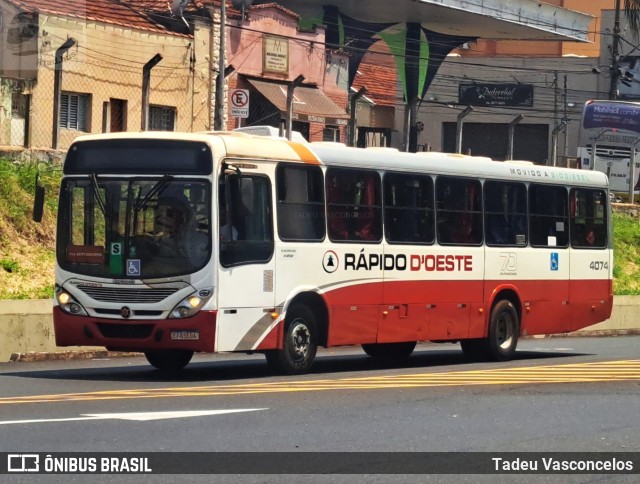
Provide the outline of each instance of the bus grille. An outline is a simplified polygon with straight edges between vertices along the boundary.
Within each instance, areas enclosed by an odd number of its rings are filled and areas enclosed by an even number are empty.
[[[598,144],[596,149],[596,153],[598,157],[602,158],[623,159],[627,159],[631,156],[631,151],[630,147],[618,146],[614,146],[602,145]],[[586,148],[589,155],[591,157],[592,150],[592,146],[588,145]]]
[[[145,325],[141,324],[118,324],[98,323],[98,328],[102,335],[107,338],[145,339],[151,336],[153,325],[149,324]]]
[[[95,300],[103,302],[134,303],[156,303],[161,301],[170,296],[179,290],[178,288],[143,288],[105,287],[97,287],[86,285],[78,285],[77,288],[90,297]]]

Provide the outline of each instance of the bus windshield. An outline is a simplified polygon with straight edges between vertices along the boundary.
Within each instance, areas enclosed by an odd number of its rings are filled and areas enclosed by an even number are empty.
[[[116,178],[78,176],[64,178],[61,190],[58,219],[57,257],[60,267],[77,274],[98,277],[148,279],[190,274],[204,267],[211,255],[211,183],[205,180],[177,179],[172,177]]]

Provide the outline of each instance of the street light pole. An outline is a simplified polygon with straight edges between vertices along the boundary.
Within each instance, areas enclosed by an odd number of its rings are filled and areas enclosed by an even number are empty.
[[[356,115],[357,101],[365,95],[367,91],[366,87],[362,86],[356,93],[351,92],[349,95],[350,109],[350,120],[349,118],[347,145],[353,147],[356,143],[355,132],[356,134]]]
[[[288,140],[292,140],[293,122],[293,110],[294,92],[295,88],[301,85],[305,78],[303,75],[298,75],[289,85],[287,89],[286,102],[286,137]]]
[[[462,139],[463,119],[472,112],[474,108],[471,106],[467,106],[463,111],[459,113],[457,117],[456,130],[456,153],[462,153]]]
[[[53,114],[52,149],[58,149],[60,125],[60,112],[62,81],[62,76],[63,56],[68,50],[76,44],[76,40],[73,38],[69,38],[56,50],[54,60],[55,64],[54,85]]]

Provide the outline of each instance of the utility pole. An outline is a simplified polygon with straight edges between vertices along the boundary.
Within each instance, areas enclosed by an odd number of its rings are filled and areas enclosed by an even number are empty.
[[[557,125],[559,121],[559,115],[558,111],[559,105],[559,91],[558,76],[558,72],[556,69],[554,72],[554,78],[553,82],[554,90],[554,123]]]
[[[609,93],[609,99],[614,101],[617,97],[617,86],[619,77],[618,64],[620,37],[620,0],[616,0],[615,9],[615,13],[611,54],[610,86]]]
[[[220,15],[219,38],[218,67],[218,73],[216,79],[215,107],[214,124],[214,130],[218,131],[223,129],[224,117],[224,102],[225,78],[224,74],[225,68],[225,47],[226,1],[220,1]]]
[[[568,137],[568,115],[567,111],[568,103],[568,93],[567,76],[565,73],[564,77],[563,88],[563,120],[566,124],[563,133],[564,133],[563,142],[563,158],[566,164],[567,161]]]

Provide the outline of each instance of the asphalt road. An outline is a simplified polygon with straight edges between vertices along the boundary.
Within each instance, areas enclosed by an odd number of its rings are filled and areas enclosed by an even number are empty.
[[[253,482],[426,482],[425,475],[369,475],[364,464],[360,475],[291,475],[304,460],[288,456],[295,452],[329,452],[334,454],[311,454],[312,459],[327,459],[327,467],[339,473],[341,454],[351,452],[487,452],[498,457],[527,452],[640,452],[640,337],[526,339],[520,342],[516,360],[505,363],[467,363],[457,345],[420,345],[409,360],[393,367],[378,365],[355,347],[321,351],[311,374],[297,377],[270,375],[261,355],[198,355],[180,376],[167,377],[149,367],[143,357],[0,364],[0,452],[20,453],[91,452],[129,452],[134,456],[147,452],[279,452],[260,465],[282,467],[282,475],[163,475],[143,476],[7,475],[9,482]],[[432,482],[638,482],[639,464],[635,475],[507,475],[481,476],[469,474],[463,458],[459,474],[430,476]],[[316,469],[319,463],[310,461],[308,469]]]

